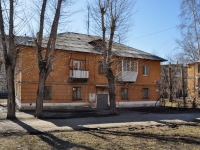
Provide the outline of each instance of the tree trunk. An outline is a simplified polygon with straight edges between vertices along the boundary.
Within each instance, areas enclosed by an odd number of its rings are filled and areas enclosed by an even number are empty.
[[[39,72],[39,77],[38,88],[37,93],[36,104],[35,117],[40,118],[44,117],[43,116],[43,102],[44,92],[46,77],[45,69],[41,69],[40,74]]]
[[[109,85],[109,90],[110,104],[110,114],[117,114],[116,103],[115,97],[116,97],[115,91],[115,87],[114,82],[115,84],[115,78],[114,76],[111,68],[108,68],[107,73],[107,77]]]
[[[46,48],[45,53],[44,51],[45,56],[43,57],[42,45],[42,41],[44,25],[45,11],[47,4],[47,0],[43,0],[43,2],[40,17],[40,28],[36,41],[36,47],[38,64],[39,72],[39,78],[37,94],[36,102],[36,106],[35,117],[42,118],[43,116],[43,101],[44,91],[46,80],[52,69],[53,59],[54,59],[55,47],[55,43],[57,34],[57,30],[60,16],[60,12],[61,8],[62,0],[58,0],[53,22],[51,26],[51,30],[48,42]]]
[[[15,95],[14,80],[14,70],[11,65],[7,66],[6,65],[7,81],[8,93],[7,106],[8,111],[7,114],[7,119],[12,119],[16,118],[15,115]]]
[[[182,64],[182,95],[184,104],[184,108],[186,108],[186,104],[185,91],[185,83],[184,70],[184,66]]]

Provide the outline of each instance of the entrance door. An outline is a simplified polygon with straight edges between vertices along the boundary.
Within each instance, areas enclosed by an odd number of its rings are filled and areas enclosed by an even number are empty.
[[[97,94],[97,109],[108,109],[108,94]]]

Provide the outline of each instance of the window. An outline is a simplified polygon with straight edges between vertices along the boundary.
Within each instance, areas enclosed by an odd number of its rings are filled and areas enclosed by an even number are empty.
[[[74,87],[73,90],[72,96],[74,97],[72,97],[75,101],[77,99],[78,100],[79,99],[80,101],[81,97],[81,87]]]
[[[142,97],[145,98],[149,98],[149,89],[147,88],[143,88],[142,91]]]
[[[128,88],[122,88],[121,91],[121,99],[128,99]]]
[[[132,61],[128,60],[123,60],[123,71],[132,71],[137,72],[137,62]]]
[[[200,88],[200,78],[198,78],[198,88]]]
[[[181,76],[181,72],[182,73],[180,68],[176,68],[175,72],[176,70],[175,75],[176,76],[178,77]]]
[[[127,60],[124,60],[123,63],[123,71],[128,71],[129,69],[129,64]]]
[[[1,62],[0,64],[0,72],[1,74],[3,70],[2,67],[3,69],[3,64]]]
[[[143,76],[148,76],[149,74],[149,66],[145,66],[147,65],[143,66]]]
[[[52,87],[50,86],[45,86],[44,88],[44,92],[43,99],[46,100],[51,100],[52,98]]]
[[[200,65],[198,65],[198,73],[200,73]]]
[[[99,62],[98,67],[99,74],[104,74],[103,66],[103,62]]]
[[[198,91],[198,96],[200,99],[200,91]]]
[[[74,60],[73,61],[73,70],[82,70],[82,61]]]

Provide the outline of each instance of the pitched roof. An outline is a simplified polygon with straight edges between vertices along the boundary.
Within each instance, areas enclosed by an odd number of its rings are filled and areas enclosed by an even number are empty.
[[[69,32],[65,32],[67,33],[61,33],[57,35],[56,43],[55,48],[60,50],[64,50],[80,52],[93,53],[98,54],[102,54],[102,52],[96,50],[94,46],[92,44],[88,44],[92,41],[101,39],[101,37],[88,35],[84,34],[75,33]],[[166,60],[162,58],[152,54],[127,46],[114,42],[113,45],[112,50],[114,54],[114,55],[122,57],[139,58],[144,59],[157,60],[162,61],[166,61]],[[46,47],[48,40],[48,38],[44,38],[42,44],[43,42],[43,47]],[[34,46],[29,43],[27,44],[23,44],[25,45]]]

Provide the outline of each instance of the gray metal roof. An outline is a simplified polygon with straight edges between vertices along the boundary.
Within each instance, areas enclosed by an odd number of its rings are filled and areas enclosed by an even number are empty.
[[[90,53],[101,54],[101,52],[96,50],[95,49],[93,45],[89,44],[89,42],[96,40],[101,39],[101,37],[88,35],[84,34],[75,33],[69,32],[65,32],[67,33],[61,33],[57,35],[56,43],[55,48],[60,50],[64,50],[73,51]],[[162,58],[152,54],[127,46],[117,43],[116,44],[114,41],[112,50],[114,55],[122,57],[139,58],[144,59],[157,60],[162,61],[166,61],[166,60]],[[46,47],[48,40],[48,38],[44,38],[43,41],[43,47]],[[32,43],[25,44],[24,42],[24,46],[25,45],[33,46],[34,43],[30,44]]]

